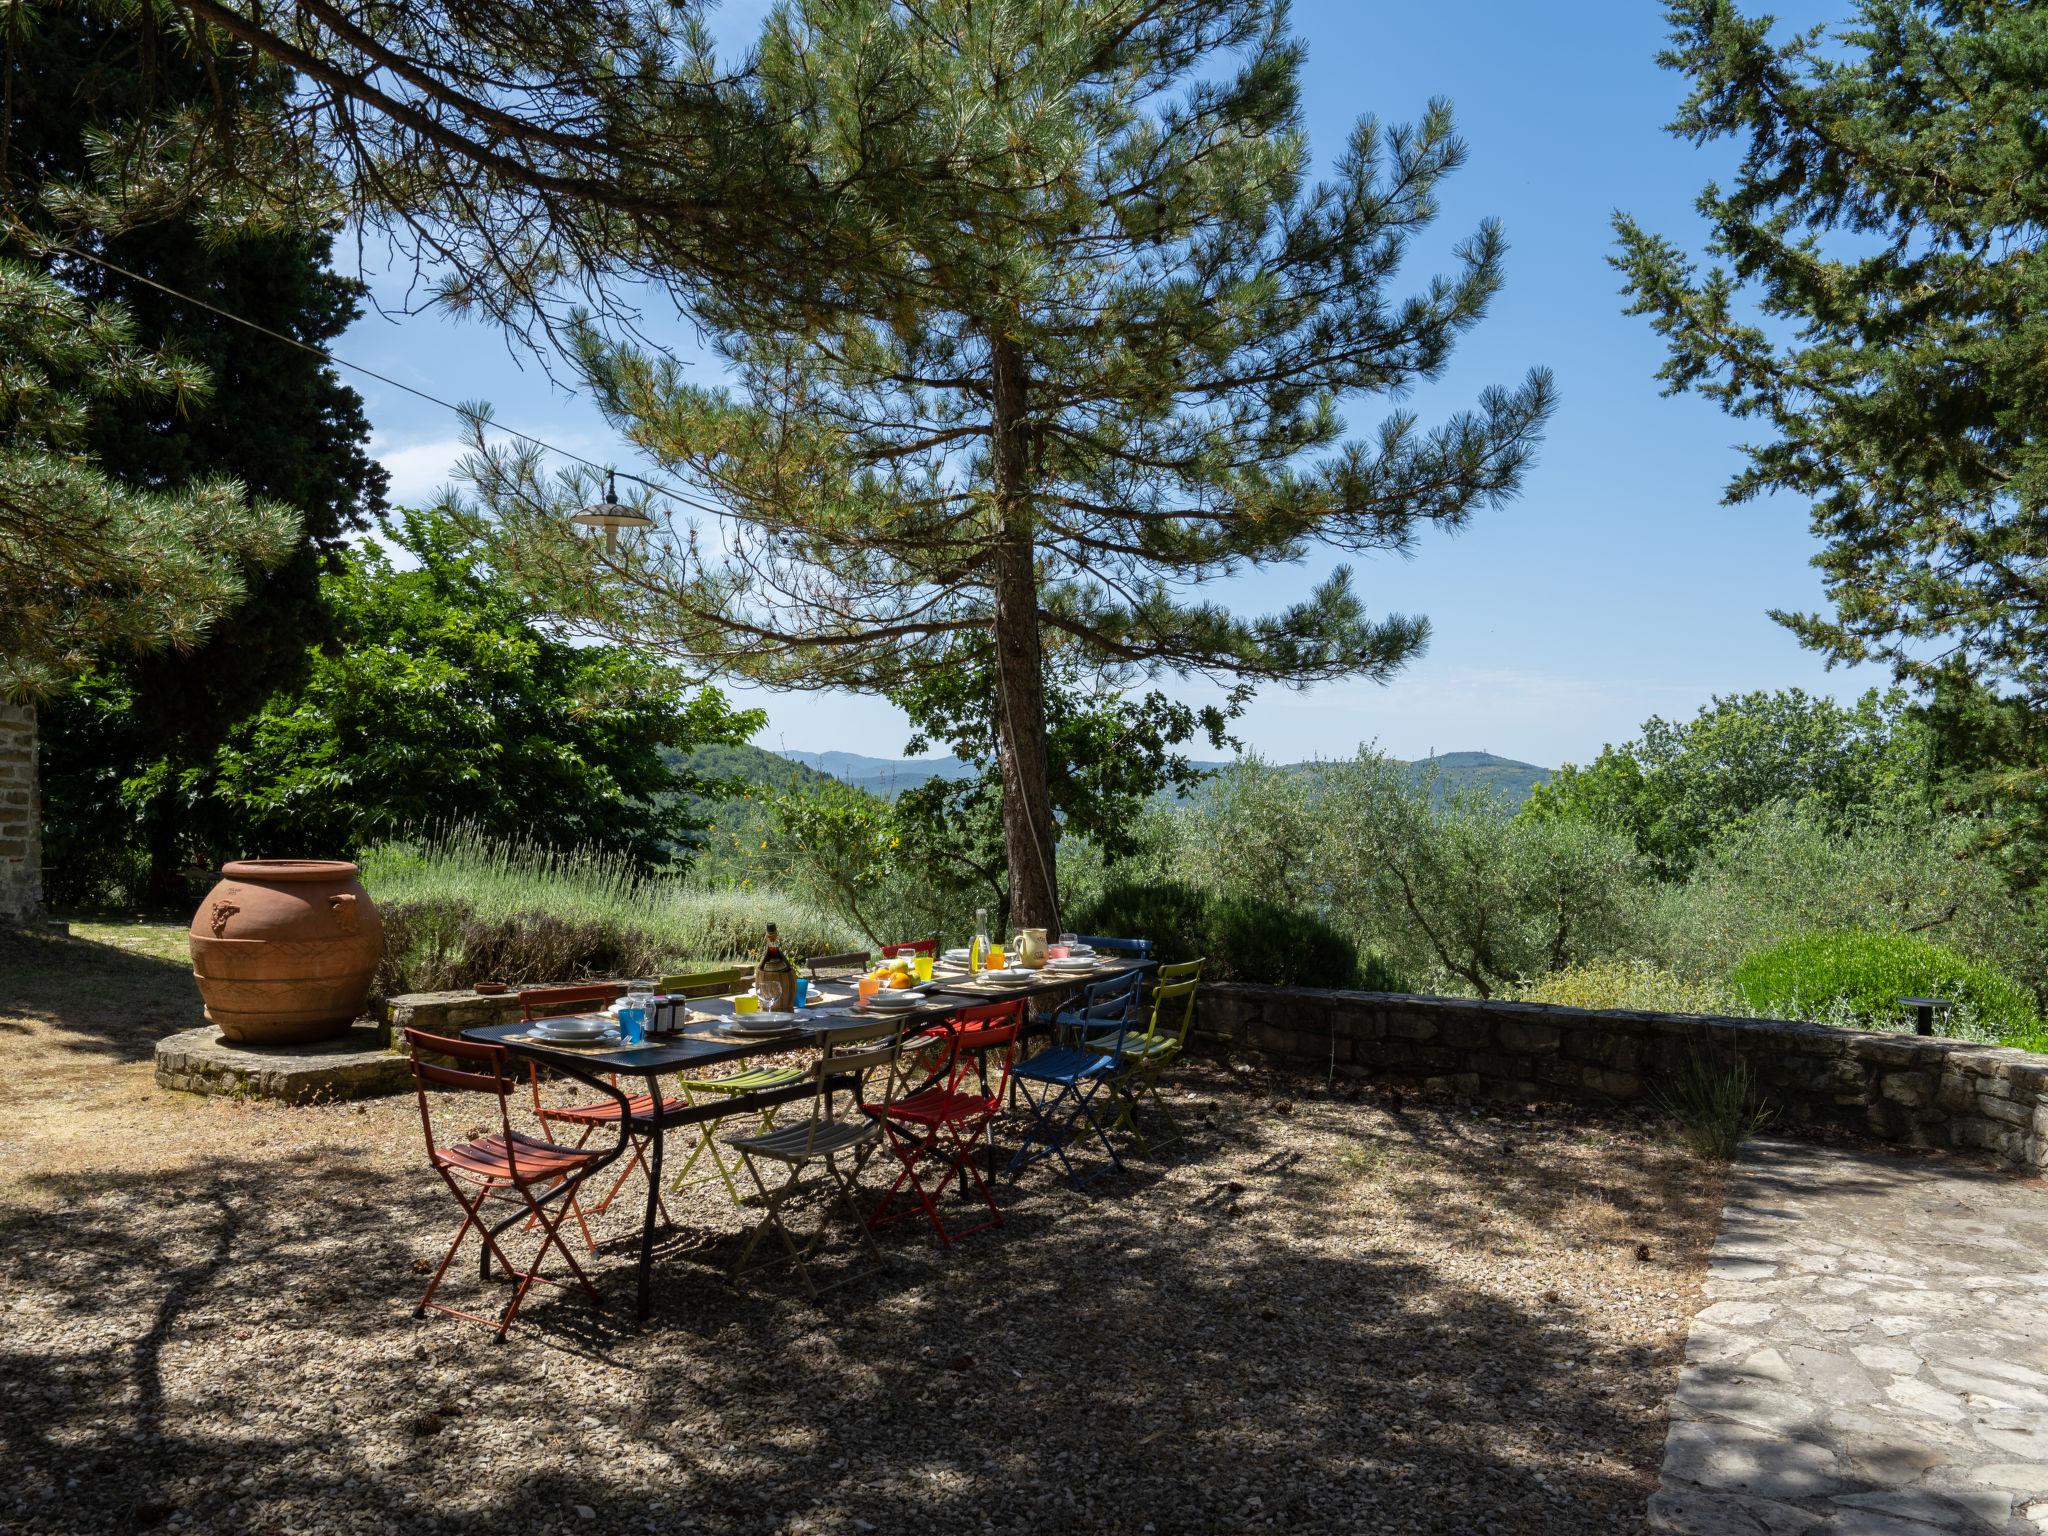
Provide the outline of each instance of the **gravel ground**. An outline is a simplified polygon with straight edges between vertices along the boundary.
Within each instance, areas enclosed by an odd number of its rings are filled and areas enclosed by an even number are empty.
[[[459,1213],[425,1167],[413,1100],[299,1109],[162,1095],[149,1082],[149,1043],[192,1017],[188,980],[155,938],[95,932],[120,943],[39,941],[0,950],[0,1037],[12,1043],[0,1177],[0,1525],[6,1531],[521,1532],[1224,1531],[1639,1532],[1662,1450],[1666,1407],[1719,1205],[1720,1175],[1642,1120],[1530,1105],[1485,1111],[1206,1064],[1183,1073],[1176,1102],[1190,1139],[1084,1197],[1035,1169],[1004,1200],[1008,1223],[942,1254],[904,1223],[883,1235],[891,1267],[808,1304],[790,1276],[738,1298],[720,1283],[748,1219],[704,1186],[673,1202],[682,1227],[662,1247],[653,1320],[633,1320],[631,1254],[620,1240],[595,1260],[602,1309],[542,1287],[502,1348],[475,1326],[410,1310]],[[473,1266],[448,1299],[480,1299]]]

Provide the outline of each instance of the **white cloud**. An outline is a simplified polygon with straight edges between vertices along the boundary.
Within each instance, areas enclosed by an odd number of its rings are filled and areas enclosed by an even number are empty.
[[[393,506],[423,506],[433,502],[441,490],[451,482],[453,467],[470,446],[465,438],[451,436],[398,447],[374,443],[371,450],[390,476],[389,500]]]

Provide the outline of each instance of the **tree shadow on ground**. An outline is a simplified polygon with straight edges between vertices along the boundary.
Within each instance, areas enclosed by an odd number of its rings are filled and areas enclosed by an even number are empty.
[[[0,1347],[0,1447],[17,1476],[0,1494],[0,1523],[49,1532],[125,1531],[178,1518],[191,1529],[474,1532],[627,1529],[733,1532],[1377,1530],[1413,1532],[1640,1530],[1665,1380],[1620,1397],[1590,1385],[1610,1344],[1571,1309],[1458,1284],[1432,1261],[1334,1213],[1344,1196],[1317,1182],[1302,1135],[1347,1136],[1354,1107],[1306,1100],[1288,1116],[1203,1083],[1183,1145],[1084,1195],[1037,1171],[1002,1191],[1006,1223],[944,1252],[909,1222],[885,1234],[888,1268],[809,1304],[785,1279],[736,1296],[718,1275],[751,1217],[700,1193],[665,1242],[653,1319],[633,1320],[630,1245],[610,1244],[593,1262],[605,1307],[537,1289],[508,1344],[446,1317],[415,1321],[410,1308],[459,1215],[428,1172],[331,1137],[303,1161],[230,1154],[173,1175],[39,1189],[62,1207],[6,1214],[0,1272],[11,1327]],[[1501,1147],[1473,1128],[1445,1124],[1449,1161],[1480,1166]],[[478,1295],[472,1263],[458,1294]],[[1474,1230],[1447,1213],[1445,1235]]]
[[[67,1046],[124,1061],[148,1060],[162,1036],[203,1022],[200,999],[187,962],[147,956],[119,946],[55,934],[0,930],[0,1038],[27,1036],[38,1023],[60,1033]]]

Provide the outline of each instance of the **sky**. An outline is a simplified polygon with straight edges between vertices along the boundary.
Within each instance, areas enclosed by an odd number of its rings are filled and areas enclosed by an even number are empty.
[[[1392,681],[1261,692],[1237,727],[1244,744],[1275,761],[1348,755],[1364,742],[1408,759],[1437,751],[1482,750],[1547,766],[1586,761],[1652,716],[1687,717],[1717,694],[1790,687],[1849,697],[1886,679],[1873,669],[1828,671],[1767,614],[1823,606],[1805,506],[1781,499],[1726,508],[1721,491],[1739,465],[1743,427],[1697,396],[1665,398],[1655,377],[1663,351],[1645,319],[1627,316],[1608,258],[1616,209],[1698,251],[1702,232],[1693,199],[1733,163],[1728,145],[1697,148],[1663,131],[1684,93],[1683,81],[1654,62],[1667,32],[1660,7],[1646,0],[1580,0],[1561,6],[1462,0],[1425,6],[1296,0],[1294,25],[1309,47],[1302,87],[1313,151],[1327,165],[1360,115],[1409,122],[1433,95],[1450,99],[1470,158],[1444,186],[1439,224],[1415,249],[1396,294],[1448,268],[1447,251],[1488,216],[1502,220],[1509,242],[1505,288],[1487,318],[1462,340],[1446,376],[1403,401],[1428,424],[1540,365],[1554,370],[1560,399],[1541,454],[1513,505],[1477,515],[1460,535],[1425,533],[1414,556],[1353,561],[1355,581],[1372,611],[1426,614],[1434,631],[1428,650]],[[493,328],[436,315],[371,312],[334,345],[336,354],[453,401],[489,400],[499,421],[596,460],[647,470],[589,406],[511,351]],[[462,450],[459,424],[438,408],[345,369],[364,398],[395,503],[430,500]],[[886,703],[848,696],[733,691],[734,699],[768,710],[760,746],[896,754],[909,732]],[[1322,553],[1306,563],[1217,582],[1203,594],[1243,612],[1266,612],[1302,598],[1341,557]],[[748,0],[717,13],[722,41],[750,36],[765,6]],[[1774,7],[1792,25],[1840,19],[1840,8],[1808,2]],[[404,279],[364,272],[390,310],[406,305]],[[1370,430],[1387,405],[1370,399],[1350,408],[1355,429]],[[1165,691],[1198,702],[1215,690],[1167,678]],[[678,328],[676,350],[697,356],[692,338]]]

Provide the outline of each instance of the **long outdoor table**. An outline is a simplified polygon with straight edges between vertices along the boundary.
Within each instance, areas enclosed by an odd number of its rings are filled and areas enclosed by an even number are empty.
[[[546,1045],[522,1038],[532,1025],[522,1022],[477,1027],[463,1031],[464,1039],[503,1045],[514,1054],[554,1069],[617,1101],[621,1115],[619,1141],[589,1173],[623,1156],[636,1129],[649,1132],[648,1192],[637,1269],[637,1312],[645,1320],[651,1308],[651,1271],[666,1131],[810,1098],[816,1090],[807,1082],[668,1109],[658,1081],[663,1073],[689,1073],[753,1057],[804,1048],[818,1031],[879,1019],[930,1027],[973,1003],[1064,995],[1090,984],[1153,968],[1150,961],[1105,958],[1095,970],[1076,974],[1040,970],[1027,985],[999,989],[975,986],[965,971],[940,965],[935,971],[930,1002],[886,1012],[858,1007],[855,991],[828,987],[819,999],[800,1011],[806,1024],[784,1035],[745,1037],[728,1034],[717,1026],[734,1012],[730,999],[716,998],[691,1001],[692,1021],[679,1036],[601,1050]],[[644,1079],[652,1115],[631,1115],[630,1096],[610,1079],[614,1076]]]

